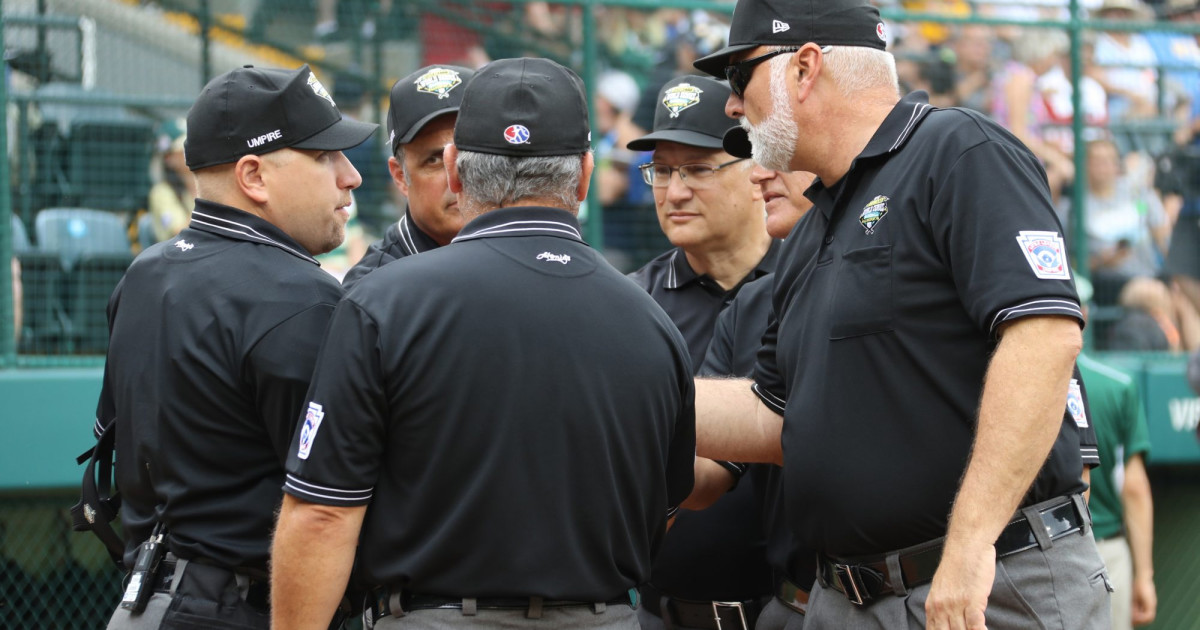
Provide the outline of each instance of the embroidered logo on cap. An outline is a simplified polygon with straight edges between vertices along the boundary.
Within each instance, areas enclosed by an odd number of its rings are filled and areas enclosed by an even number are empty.
[[[1078,427],[1085,428],[1088,426],[1088,422],[1082,396],[1080,385],[1078,379],[1072,378],[1069,385],[1067,400],[1067,408]]]
[[[875,226],[887,215],[888,211],[887,202],[890,198],[882,195],[878,195],[864,208],[860,214],[859,220],[861,225],[865,228],[866,234],[873,234]]]
[[[666,90],[663,97],[662,103],[670,112],[670,118],[677,118],[682,111],[700,103],[700,95],[704,92],[697,87],[685,82],[677,85]]]
[[[417,91],[435,95],[440,99],[449,98],[450,92],[463,83],[459,74],[456,70],[444,68],[432,68],[416,79],[414,83],[417,87]]]
[[[565,265],[571,261],[571,256],[564,254],[556,254],[548,252],[544,252],[537,255],[536,259],[551,262],[558,262]]]
[[[308,85],[314,92],[317,95],[328,101],[330,105],[336,107],[336,105],[330,94],[313,73],[310,72],[307,81]]]
[[[876,30],[876,34],[878,38],[882,41],[887,42],[887,36],[886,27],[884,23],[880,22],[881,23],[877,23]]]
[[[504,131],[504,137],[506,141],[511,144],[529,144],[530,132],[528,128],[522,125],[516,124],[508,126]]]
[[[1064,280],[1069,280],[1070,276],[1065,257],[1065,246],[1064,241],[1058,233],[1046,231],[1021,231],[1016,239],[1035,274],[1039,279]]]
[[[323,406],[315,402],[310,402],[306,414],[304,423],[301,431],[297,456],[301,459],[306,459],[309,457],[314,440],[320,425],[324,417]]]
[[[779,20],[772,20],[772,33],[779,33],[784,32],[790,30],[790,25],[786,23]]]

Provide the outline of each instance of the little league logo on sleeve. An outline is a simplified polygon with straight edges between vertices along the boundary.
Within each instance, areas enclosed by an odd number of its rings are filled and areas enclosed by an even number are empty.
[[[320,81],[316,78],[314,74],[310,72],[307,81],[307,83],[314,93],[329,102],[330,105],[336,107],[336,104],[329,93]]]
[[[670,118],[677,118],[682,111],[691,107],[699,103],[702,90],[688,83],[681,83],[665,91],[662,103],[670,112]]]
[[[1039,279],[1064,280],[1070,280],[1070,274],[1067,265],[1064,240],[1058,233],[1046,231],[1020,231],[1016,239],[1035,274]]]
[[[1082,396],[1080,384],[1077,379],[1072,378],[1070,381],[1067,399],[1067,408],[1078,427],[1085,428],[1088,426],[1088,422]]]
[[[417,91],[434,95],[439,99],[449,98],[450,92],[462,83],[459,73],[455,70],[444,68],[432,68],[416,79],[414,83],[417,87]]]
[[[307,459],[310,454],[313,443],[320,425],[324,417],[323,406],[315,402],[310,402],[301,431],[297,456],[301,459]]]

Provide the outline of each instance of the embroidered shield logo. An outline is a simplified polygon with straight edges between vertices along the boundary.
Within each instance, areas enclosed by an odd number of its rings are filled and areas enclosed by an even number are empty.
[[[691,107],[699,103],[703,90],[688,83],[681,83],[665,91],[662,103],[670,112],[670,118],[677,118],[682,111]]]
[[[859,219],[860,223],[865,229],[865,234],[873,234],[875,226],[887,215],[888,211],[887,202],[890,198],[882,195],[878,195],[861,211]]]
[[[462,83],[459,73],[455,70],[444,68],[433,68],[423,74],[414,81],[418,91],[435,95],[440,99],[449,98],[450,92]]]

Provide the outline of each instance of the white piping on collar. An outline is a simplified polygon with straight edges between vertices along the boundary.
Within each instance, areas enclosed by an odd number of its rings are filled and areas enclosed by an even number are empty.
[[[481,237],[507,233],[522,232],[558,232],[582,240],[582,236],[577,229],[568,224],[556,221],[534,220],[524,220],[520,221],[513,221],[489,227],[467,234],[460,234],[450,242],[456,242]],[[542,226],[549,225],[557,227],[508,227],[512,226],[533,226],[535,225]]]
[[[262,234],[250,226],[245,224],[204,213],[198,210],[193,210],[193,221],[213,228],[242,235],[283,249],[315,264],[319,264],[317,260],[310,255],[301,252],[283,243]],[[216,221],[220,221],[241,227],[247,231],[239,230],[197,219],[196,215]]]
[[[927,103],[919,103],[915,104],[909,120],[900,135],[889,149],[889,152],[894,150],[901,145],[910,134],[916,124],[921,118],[924,110],[933,108],[933,106]]]
[[[411,234],[411,230],[408,224],[408,213],[398,221],[398,228],[401,238],[401,244],[405,246],[409,255],[414,255],[420,252],[416,246]]]

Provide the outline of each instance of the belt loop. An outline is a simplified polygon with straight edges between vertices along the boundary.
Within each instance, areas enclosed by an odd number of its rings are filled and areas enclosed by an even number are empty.
[[[462,603],[462,614],[465,616],[473,616],[477,615],[477,598],[463,598]]]
[[[387,599],[388,609],[388,614],[394,617],[399,618],[405,616],[406,612],[403,607],[402,600],[402,590],[396,589],[395,591],[391,592]]]
[[[1083,498],[1082,494],[1077,493],[1070,496],[1080,518],[1081,526],[1081,534],[1086,535],[1091,529],[1091,516],[1089,508],[1086,502]]]
[[[900,554],[897,552],[888,554],[885,559],[889,575],[892,579],[890,580],[893,593],[899,597],[907,596],[908,592],[904,579],[900,562]]]
[[[606,612],[606,602],[596,602],[592,604],[593,612],[596,614],[602,614]]]
[[[247,599],[250,584],[250,580],[249,576],[244,574],[235,572],[234,575],[235,581],[240,599],[244,601]]]
[[[1040,549],[1044,551],[1050,549],[1053,545],[1048,533],[1040,512],[1036,507],[1030,507],[1022,508],[1020,512],[1026,520]]]
[[[542,618],[543,606],[543,597],[534,596],[529,598],[529,605],[525,616],[530,619],[538,619]]]
[[[182,579],[185,569],[189,562],[188,560],[180,558],[175,560],[176,562],[171,584],[169,588],[169,594],[171,598],[174,598],[179,585]]]

